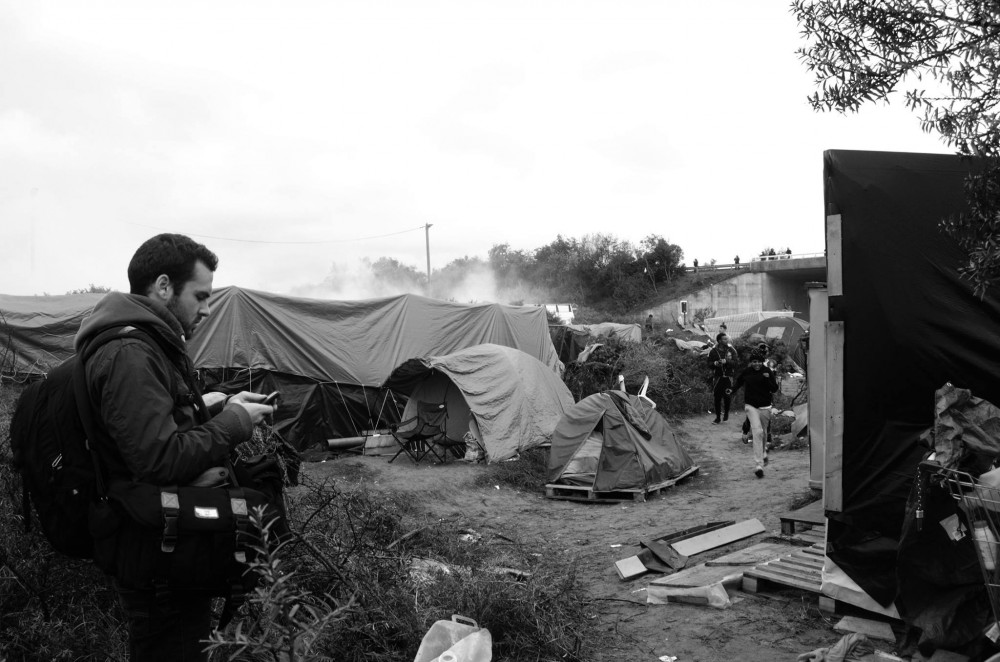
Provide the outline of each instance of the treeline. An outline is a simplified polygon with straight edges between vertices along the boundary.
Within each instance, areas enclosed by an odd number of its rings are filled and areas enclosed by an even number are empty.
[[[469,290],[469,283],[486,276],[491,279],[497,298],[503,303],[569,302],[590,306],[598,306],[621,312],[633,309],[656,295],[659,287],[669,283],[685,271],[683,250],[658,235],[649,235],[637,245],[606,234],[591,234],[578,239],[559,235],[553,242],[533,250],[513,250],[508,243],[492,245],[486,258],[464,257],[453,261],[441,269],[432,271],[430,292],[434,297],[466,300],[462,293]],[[393,258],[381,258],[369,263],[373,276],[383,284],[404,291],[426,291],[426,275],[415,267],[403,264]]]

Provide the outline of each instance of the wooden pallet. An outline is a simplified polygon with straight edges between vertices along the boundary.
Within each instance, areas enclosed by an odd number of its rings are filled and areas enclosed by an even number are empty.
[[[822,581],[821,576],[825,555],[821,545],[815,545],[796,550],[775,560],[758,565],[744,572],[742,588],[745,592],[758,593],[764,589],[776,586],[790,587],[822,595],[821,590]]]
[[[826,521],[822,499],[813,502],[800,509],[783,514],[779,517],[781,524],[781,530],[783,534],[790,535],[796,533],[797,525],[802,523],[807,528],[811,526],[824,525]]]
[[[646,501],[647,497],[653,496],[686,478],[697,473],[699,466],[693,466],[677,477],[643,488],[639,488],[608,491],[595,491],[592,487],[584,486],[556,484],[549,484],[545,486],[547,498],[580,501],[588,501],[604,503],[628,501],[642,502]]]

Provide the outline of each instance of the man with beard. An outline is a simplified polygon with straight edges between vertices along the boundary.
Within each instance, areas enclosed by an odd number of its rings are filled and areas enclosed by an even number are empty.
[[[245,392],[227,398],[223,393],[200,394],[184,344],[209,312],[208,301],[218,260],[206,247],[180,234],[162,234],[145,241],[135,253],[128,267],[130,294],[112,292],[103,298],[82,325],[74,343],[80,356],[89,342],[115,328],[119,334],[102,344],[85,363],[87,389],[98,433],[91,443],[106,482],[133,481],[162,486],[188,485],[209,468],[225,466],[235,445],[251,439],[255,425],[275,409],[262,403],[264,395]],[[127,585],[115,577],[114,583],[129,625],[130,660],[206,660],[201,641],[211,632],[211,598],[174,591],[158,595],[153,585]],[[137,337],[137,330],[147,338]]]

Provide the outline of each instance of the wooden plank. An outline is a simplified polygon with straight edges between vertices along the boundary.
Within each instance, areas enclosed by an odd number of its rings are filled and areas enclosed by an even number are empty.
[[[633,579],[649,571],[637,556],[633,556],[617,561],[615,565],[616,570],[621,580],[625,581]]]
[[[680,587],[694,587],[705,586],[720,582],[731,583],[739,580],[743,571],[753,566],[709,566],[705,564],[699,564],[692,567],[665,577],[655,579],[650,584]]]
[[[767,571],[766,566],[757,568],[744,572],[743,589],[749,592],[756,592],[760,587],[759,580],[769,581],[773,583],[815,593],[820,592],[820,584],[794,577]],[[753,590],[748,589],[747,578],[758,580]]]
[[[849,615],[842,618],[838,623],[834,625],[834,630],[844,633],[860,633],[865,635],[870,638],[883,640],[893,642],[897,640],[889,623],[881,621],[858,617]]]
[[[637,488],[624,488],[616,490],[594,490],[593,486],[579,485],[570,485],[554,483],[545,485],[546,497],[552,499],[575,500],[584,500],[596,502],[617,502],[626,501],[645,502],[648,496],[652,496],[663,490],[673,486],[678,482],[699,471],[699,466],[692,466],[676,477],[648,486]]]
[[[685,556],[689,557],[701,552],[711,549],[764,532],[764,527],[757,518],[746,520],[727,527],[723,528],[688,539],[671,543],[675,551]]]
[[[790,545],[782,543],[764,542],[755,544],[743,549],[725,555],[706,562],[706,565],[713,566],[740,565],[755,565],[776,559],[785,554],[793,552],[795,548]]]
[[[791,511],[779,516],[781,524],[782,533],[789,534],[794,534],[796,530],[796,524],[800,523],[816,525],[825,524],[826,520],[823,508],[822,499],[811,503],[795,511]]]
[[[736,524],[736,520],[729,520],[727,521],[711,522],[675,532],[654,537],[653,539],[662,542],[674,542],[691,538],[712,531]]]
[[[843,296],[842,240],[842,216],[838,214],[826,216],[827,268],[827,285],[829,296]]]
[[[819,591],[821,584],[821,579],[819,574],[791,566],[778,563],[769,563],[769,564],[755,567],[752,574],[759,575],[763,572],[776,576],[798,580],[803,582],[807,582],[814,586],[814,591]]]
[[[843,512],[843,491],[842,487],[844,420],[844,321],[832,321],[825,324],[827,365],[826,366],[826,395],[827,399],[825,429],[824,488],[824,503],[826,510],[834,512]]]

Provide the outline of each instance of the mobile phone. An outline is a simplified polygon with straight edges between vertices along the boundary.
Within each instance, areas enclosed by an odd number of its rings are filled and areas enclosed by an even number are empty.
[[[267,396],[262,403],[268,405],[272,404],[279,396],[279,391],[274,391]]]

